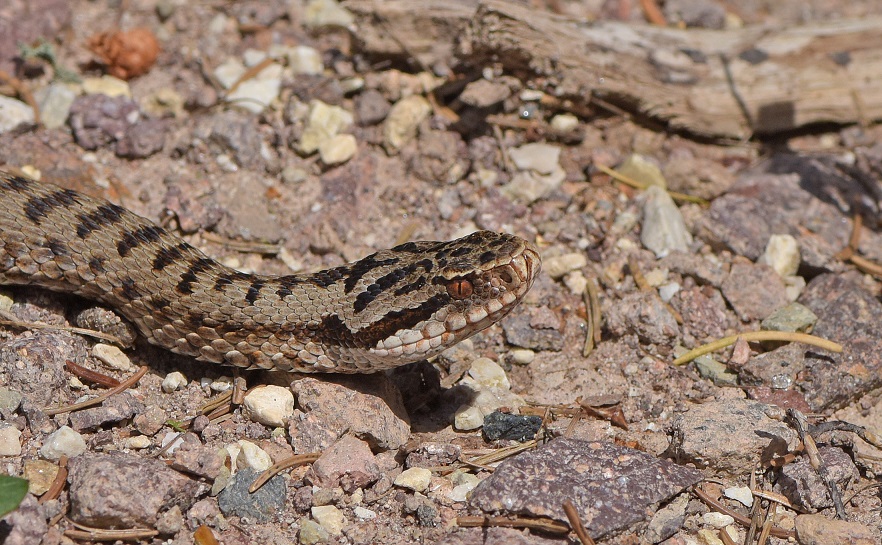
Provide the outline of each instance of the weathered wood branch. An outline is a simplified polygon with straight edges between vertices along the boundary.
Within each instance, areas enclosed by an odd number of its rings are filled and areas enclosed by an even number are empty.
[[[666,123],[670,128],[703,137],[745,139],[758,133],[767,134],[793,130],[820,123],[870,123],[882,119],[882,17],[832,21],[790,28],[755,27],[732,30],[674,29],[624,23],[578,21],[498,0],[481,2],[470,21],[466,21],[467,7],[459,2],[421,4],[392,2],[376,3],[371,17],[386,17],[384,29],[397,29],[394,11],[426,24],[414,39],[406,32],[396,34],[396,48],[416,54],[457,42],[458,59],[473,64],[499,63],[509,73],[543,82],[547,92],[587,105],[597,98],[636,114]],[[425,30],[436,25],[445,20],[444,32]],[[357,2],[364,14],[366,2]],[[385,36],[386,53],[390,42]]]

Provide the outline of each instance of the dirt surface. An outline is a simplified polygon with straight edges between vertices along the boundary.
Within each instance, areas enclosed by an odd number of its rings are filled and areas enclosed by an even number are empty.
[[[245,271],[281,275],[336,266],[407,240],[446,240],[480,229],[513,232],[538,245],[544,271],[522,305],[505,320],[435,359],[382,375],[293,377],[208,366],[136,341],[120,355],[94,349],[95,339],[53,329],[0,326],[0,473],[30,478],[32,492],[17,512],[0,521],[0,540],[11,544],[91,542],[84,529],[142,529],[141,543],[245,543],[578,543],[561,506],[570,499],[591,534],[602,543],[715,543],[721,531],[742,544],[749,531],[689,491],[697,480],[732,513],[769,520],[776,529],[768,543],[876,543],[880,541],[879,450],[850,429],[815,435],[826,469],[812,469],[787,409],[882,431],[878,392],[882,384],[882,284],[868,272],[882,257],[877,218],[882,152],[879,126],[827,127],[733,145],[690,138],[603,104],[582,107],[554,99],[554,78],[504,70],[492,60],[478,63],[450,37],[464,28],[457,14],[478,4],[455,2],[427,28],[370,14],[366,1],[341,14],[331,2],[61,2],[41,0],[0,5],[0,67],[4,94],[40,104],[42,125],[26,118],[0,132],[0,166],[109,199],[167,227],[218,260]],[[716,28],[763,24],[786,26],[872,14],[875,2],[706,2],[666,2],[663,12],[671,23]],[[132,339],[126,324],[88,301],[29,288],[2,287],[0,301],[4,319],[94,329]],[[672,363],[687,350],[722,337],[755,330],[804,331],[840,344],[842,353],[800,343],[744,342],[682,365]],[[531,9],[579,18],[645,23],[636,2],[523,2]],[[135,387],[89,410],[53,415],[45,409],[77,403],[108,389],[65,365],[68,361],[122,381],[143,365],[149,369]],[[234,405],[230,414],[202,414],[205,403],[242,384],[263,387],[267,400]],[[256,475],[272,463],[315,451],[323,458],[282,472],[255,494],[246,491]],[[495,462],[476,458],[535,438],[527,454],[489,480]],[[540,528],[465,528],[468,516],[540,519]],[[408,56],[381,50],[376,35],[412,44],[434,32],[446,38]],[[779,494],[791,504],[731,499],[723,494],[747,485]],[[61,493],[39,505],[36,500],[66,464]],[[640,190],[612,179],[608,166],[644,184]],[[586,349],[593,309],[602,317],[592,349]],[[839,522],[828,485],[845,497]],[[99,81],[107,73],[130,78],[126,83]],[[596,287],[598,304],[589,306],[588,283]],[[852,234],[855,217],[864,221],[856,242]],[[12,117],[1,104],[0,126]]]

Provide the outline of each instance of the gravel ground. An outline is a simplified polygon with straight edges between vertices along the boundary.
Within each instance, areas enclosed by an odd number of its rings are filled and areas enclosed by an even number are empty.
[[[882,502],[876,484],[882,453],[860,429],[841,426],[814,435],[823,469],[815,470],[805,454],[794,415],[882,430],[878,390],[882,385],[882,285],[846,255],[855,216],[865,219],[855,251],[869,261],[882,260],[876,205],[882,161],[879,127],[846,127],[733,146],[694,140],[619,115],[595,114],[542,101],[538,82],[492,65],[476,66],[440,42],[421,56],[383,55],[366,36],[391,34],[365,2],[239,2],[14,0],[0,7],[0,86],[9,97],[0,102],[0,166],[112,200],[172,230],[223,263],[251,273],[282,274],[334,267],[405,240],[447,240],[481,228],[516,233],[538,245],[544,270],[524,302],[504,321],[434,359],[381,375],[294,377],[213,367],[148,346],[114,314],[75,297],[22,287],[0,288],[0,310],[7,319],[104,331],[124,341],[123,351],[66,330],[0,327],[0,473],[29,478],[32,490],[18,511],[0,520],[0,541],[11,544],[92,542],[87,529],[143,531],[128,539],[148,543],[442,543],[577,543],[563,506],[569,502],[597,542],[674,544],[744,542],[748,529],[729,515],[769,520],[776,529],[767,543],[878,543]],[[800,23],[872,15],[875,2],[708,2],[665,2],[666,17],[696,26]],[[842,352],[785,341],[746,341],[683,365],[673,361],[688,350],[722,337],[758,330],[809,333],[841,344]],[[531,8],[589,18],[643,20],[635,2],[530,2]],[[50,409],[92,398],[108,390],[66,362],[124,381],[147,366],[136,386],[86,410],[53,414]],[[272,463],[316,452],[252,493],[247,488]],[[208,402],[235,390],[231,411],[204,412]],[[651,187],[639,190],[613,180],[605,166]],[[748,486],[784,497],[786,505],[751,497]],[[512,449],[503,465],[483,456]],[[35,124],[28,99],[38,103],[42,124]],[[674,201],[662,188],[699,198]],[[828,488],[840,491],[841,520]],[[65,486],[38,501],[56,479]],[[724,515],[698,495],[719,499]],[[602,318],[595,336],[590,324],[596,310]]]

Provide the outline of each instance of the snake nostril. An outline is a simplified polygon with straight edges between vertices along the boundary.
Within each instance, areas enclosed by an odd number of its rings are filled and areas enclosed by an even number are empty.
[[[510,271],[506,270],[499,273],[499,276],[500,280],[506,284],[510,284],[513,282],[513,278]]]

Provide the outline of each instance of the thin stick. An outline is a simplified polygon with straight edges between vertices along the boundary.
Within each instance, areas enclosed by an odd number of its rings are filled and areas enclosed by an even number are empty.
[[[112,388],[116,387],[120,384],[119,381],[114,378],[79,365],[67,359],[65,363],[68,368],[73,374],[82,379],[107,387]]]
[[[746,342],[765,341],[799,342],[817,347],[835,353],[839,353],[843,350],[840,344],[808,334],[793,332],[769,331],[755,331],[742,333],[724,338],[701,346],[686,353],[674,360],[673,365],[682,365],[700,356],[734,344],[738,338],[743,338]]]
[[[637,189],[645,190],[649,185],[637,181],[627,176],[621,174],[603,164],[595,163],[594,165],[597,169],[618,181]],[[709,204],[706,200],[701,198],[676,192],[664,190],[675,200],[695,203],[703,205]]]
[[[57,498],[60,494],[65,484],[68,473],[67,467],[68,459],[67,455],[62,455],[59,460],[59,469],[54,480],[47,491],[39,498],[38,503],[42,504],[53,499]]]
[[[743,526],[750,527],[751,521],[749,518],[735,511],[728,508],[718,501],[712,498],[700,488],[697,486],[691,491],[710,507],[719,512],[732,516],[734,520]],[[796,534],[794,530],[787,530],[777,527],[773,527],[770,532],[771,536],[782,538],[795,538]]]
[[[105,400],[111,396],[121,392],[131,387],[139,381],[146,373],[150,369],[146,366],[141,366],[137,372],[131,377],[114,388],[103,393],[95,398],[71,405],[63,407],[53,408],[46,408],[42,411],[49,416],[78,410],[100,404]]]
[[[525,528],[534,529],[556,534],[564,534],[568,533],[570,529],[568,525],[562,523],[551,519],[543,518],[530,519],[524,518],[513,518],[478,516],[461,516],[456,519],[457,525],[461,527],[496,527]]]
[[[23,322],[12,317],[6,312],[0,312],[0,325],[25,329],[59,330],[92,337],[110,342],[118,346],[122,347],[126,346],[124,342],[116,336],[102,332],[83,328],[68,326],[53,325],[40,322]]]
[[[314,462],[319,459],[322,453],[318,452],[302,454],[290,457],[275,464],[263,472],[252,484],[249,488],[249,493],[254,493],[267,482],[280,472],[286,469]]]
[[[572,529],[583,545],[596,545],[595,542],[588,533],[582,521],[574,504],[567,498],[562,505],[565,513]]]

